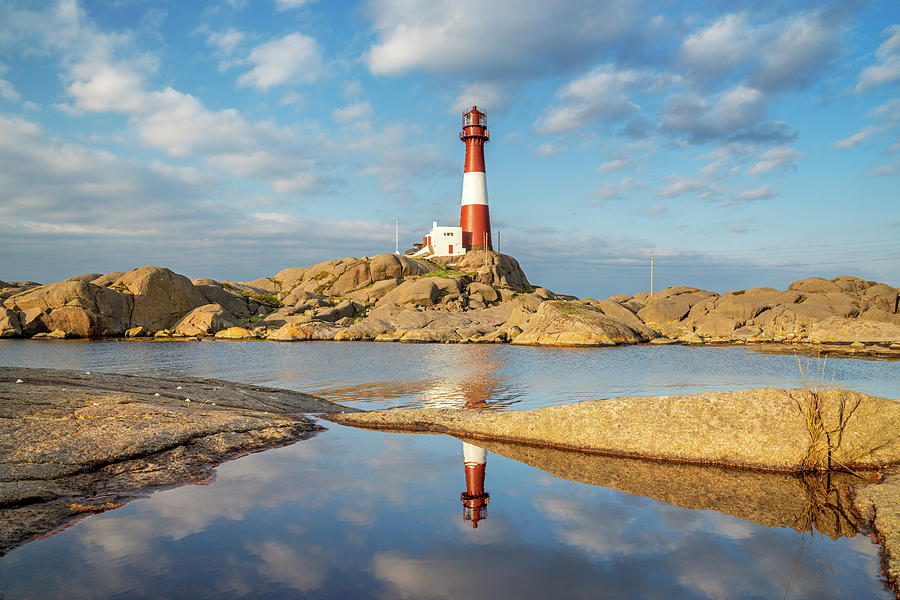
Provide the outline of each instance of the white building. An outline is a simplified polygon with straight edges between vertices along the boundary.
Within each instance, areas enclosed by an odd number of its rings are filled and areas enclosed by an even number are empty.
[[[463,246],[463,232],[462,227],[456,227],[438,226],[437,222],[433,222],[432,228],[429,232],[423,239],[423,246],[412,256],[459,256],[465,254],[466,250]]]

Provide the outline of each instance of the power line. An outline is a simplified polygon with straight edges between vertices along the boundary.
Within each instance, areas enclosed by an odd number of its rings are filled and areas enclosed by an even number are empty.
[[[713,262],[708,262],[701,264],[690,265],[686,264],[670,263],[663,261],[658,261],[667,268],[682,268],[707,269],[716,267],[733,268],[778,268],[827,265],[840,264],[849,264],[865,262],[876,262],[890,260],[900,260],[900,256],[891,256],[893,257],[874,258],[845,261],[832,261],[812,263],[795,263],[772,265],[731,265]],[[618,262],[597,262],[586,260],[587,263],[593,266],[627,267],[632,268],[646,268],[646,261],[630,263]]]

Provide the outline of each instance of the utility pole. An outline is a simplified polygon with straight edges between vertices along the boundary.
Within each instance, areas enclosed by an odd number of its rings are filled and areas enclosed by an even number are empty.
[[[652,303],[654,291],[654,254],[651,250],[650,259],[650,300]]]
[[[399,249],[399,229],[398,220],[395,220],[395,254],[399,255],[400,254]]]
[[[497,233],[497,253],[501,252],[501,229],[498,228]]]

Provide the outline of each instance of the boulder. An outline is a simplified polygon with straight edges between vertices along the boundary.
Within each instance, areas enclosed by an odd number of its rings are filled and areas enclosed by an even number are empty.
[[[239,282],[243,285],[246,285],[255,290],[259,290],[265,292],[278,292],[281,288],[280,284],[273,278],[260,278],[246,282]]]
[[[350,300],[345,300],[333,307],[321,308],[315,311],[315,318],[322,321],[333,322],[343,318],[352,318],[364,307]]]
[[[225,288],[219,282],[209,279],[202,278],[196,279],[192,282],[197,291],[199,292],[206,304],[217,304],[223,307],[224,310],[234,315],[246,317],[251,314],[248,300],[243,296]]]
[[[900,314],[893,314],[879,308],[869,308],[858,316],[858,319],[900,325]]]
[[[431,271],[431,267],[417,260],[405,256],[392,254],[380,254],[372,257],[369,266],[370,276],[373,281],[378,281],[390,279],[401,279],[424,274]]]
[[[10,309],[22,312],[28,311],[32,319],[28,327],[34,331],[63,330],[73,337],[96,337],[120,335],[127,327],[132,305],[130,299],[114,290],[82,281],[66,281],[31,289],[4,300],[4,306]],[[39,324],[33,321],[39,320]]]
[[[855,298],[844,293],[836,292],[824,292],[822,293],[813,293],[809,295],[801,301],[801,306],[808,306],[815,305],[824,307],[829,311],[829,316],[852,317],[858,315],[860,311],[860,302]]]
[[[648,341],[651,337],[642,334],[620,321],[611,318],[588,306],[568,301],[547,301],[542,303],[535,314],[512,343],[520,345],[581,346],[610,346],[620,344],[634,344]]]
[[[777,306],[762,313],[754,319],[752,324],[761,328],[762,332],[759,339],[779,341],[791,337],[804,337],[809,329],[816,322],[828,318],[831,314],[827,307],[815,304],[794,304]]]
[[[289,290],[302,280],[303,276],[307,269],[304,267],[297,267],[293,268],[287,268],[280,271],[272,278],[279,282],[281,290]]]
[[[373,282],[370,272],[370,268],[367,262],[360,261],[358,263],[348,266],[335,280],[326,292],[330,296],[342,296],[354,290],[367,286]]]
[[[375,303],[387,294],[404,282],[400,279],[389,279],[385,280],[377,281],[370,285],[346,294],[346,297],[366,305]]]
[[[235,316],[225,310],[221,305],[212,303],[198,307],[192,310],[174,324],[172,328],[175,333],[187,336],[210,335],[227,328],[240,327],[241,323]]]
[[[808,341],[816,343],[850,343],[854,342],[871,343],[900,343],[900,324],[886,323],[857,319],[853,319],[838,317],[830,317],[812,325],[808,335]]]
[[[325,295],[307,291],[301,290],[300,287],[295,287],[289,294],[282,299],[282,304],[286,307],[295,307],[312,308],[326,306],[330,306],[331,304]]]
[[[736,320],[728,316],[721,314],[707,314],[693,321],[694,333],[702,338],[731,339],[738,324]]]
[[[335,333],[334,341],[352,341],[373,340],[379,335],[395,331],[395,327],[383,319],[375,318],[369,318],[358,321],[351,325],[346,329]]]
[[[215,335],[216,339],[236,340],[251,339],[256,337],[252,332],[245,328],[240,326],[234,326],[218,331]]]
[[[606,299],[608,300],[598,300],[593,305],[608,316],[622,322],[652,338],[658,336],[654,331],[646,327],[640,319],[628,308],[618,302]]]
[[[834,283],[842,290],[846,293],[855,294],[859,294],[865,291],[869,287],[873,285],[873,282],[863,280],[856,277],[848,276],[840,276],[830,280]]]
[[[148,335],[148,332],[142,327],[136,327],[128,329],[124,333],[125,337],[129,338],[144,337]]]
[[[11,337],[22,337],[22,326],[20,318],[20,313],[9,309],[0,307],[0,338]]]
[[[26,310],[19,314],[22,330],[22,335],[26,337],[30,337],[38,333],[44,332],[48,331],[46,324],[46,317],[47,313],[44,309],[35,307]]]
[[[812,277],[791,283],[788,289],[797,291],[805,294],[835,292],[840,294],[844,291],[839,285],[834,282],[818,277]]]
[[[664,290],[659,297],[654,296],[654,300],[638,311],[637,315],[647,326],[658,330],[660,326],[676,324],[686,317],[693,306],[708,297],[708,295],[695,293],[690,291],[674,294],[664,294],[668,290]],[[679,288],[668,288],[670,290]]]
[[[406,305],[433,306],[437,301],[440,294],[440,290],[435,283],[434,278],[424,278],[416,280],[407,281],[402,284],[381,298],[377,306],[388,304]]]
[[[110,286],[132,297],[133,308],[129,323],[130,327],[143,326],[151,330],[158,330],[170,327],[183,315],[193,309],[208,303],[201,293],[189,279],[168,269],[154,266],[147,266],[128,272]]]
[[[467,288],[467,292],[470,297],[475,296],[483,302],[495,302],[499,300],[500,296],[496,289],[489,285],[475,281],[469,284]]]
[[[800,298],[801,294],[797,291],[777,291],[770,288],[761,288],[757,290],[748,290],[742,293],[731,292],[715,299],[714,304],[708,311],[732,318],[740,324],[745,323],[767,310],[779,305],[796,303]]]
[[[92,282],[96,279],[104,275],[100,273],[89,273],[85,274],[73,276],[66,279],[63,281],[77,281]]]
[[[125,272],[111,272],[100,276],[89,282],[95,285],[103,287],[108,287],[116,281],[122,276],[125,275]]]
[[[332,325],[316,321],[312,321],[308,323],[296,324],[288,324],[267,335],[266,339],[274,341],[301,341],[334,340],[336,335],[341,329]]]
[[[866,308],[878,308],[887,312],[897,314],[900,310],[900,290],[884,284],[878,283],[866,289],[862,295],[862,300]]]

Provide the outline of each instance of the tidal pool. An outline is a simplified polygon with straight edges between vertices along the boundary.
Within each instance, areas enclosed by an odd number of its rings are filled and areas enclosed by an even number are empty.
[[[295,445],[246,456],[218,467],[215,480],[156,492],[118,509],[84,519],[60,533],[21,546],[0,559],[0,591],[8,598],[469,598],[891,598],[880,577],[879,547],[856,530],[840,482],[640,464],[487,445],[484,490],[490,494],[485,510],[466,512],[460,494],[467,490],[462,443],[452,437],[363,431],[323,422],[328,430]],[[801,385],[796,357],[757,355],[744,348],[642,347],[578,350],[477,346],[330,343],[0,342],[0,364],[202,376],[299,389],[362,408],[437,405],[523,409],[605,397]],[[900,387],[897,363],[830,358],[822,371],[830,384],[893,398]]]

